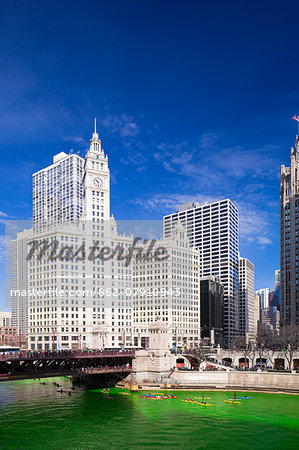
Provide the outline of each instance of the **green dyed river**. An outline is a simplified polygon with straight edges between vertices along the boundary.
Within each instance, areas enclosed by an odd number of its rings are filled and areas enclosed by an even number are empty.
[[[83,388],[76,387],[72,394],[58,392],[53,382],[59,383],[65,391],[70,391],[71,382],[65,378],[43,380],[45,385],[36,380],[5,382],[0,383],[0,448],[29,449],[78,449],[177,448],[181,449],[214,448],[243,448],[292,449],[298,448],[299,436],[299,396],[278,394],[246,393],[254,399],[241,401],[240,405],[223,402],[234,396],[229,392],[188,392],[184,391],[172,392],[179,399],[156,400],[141,398],[142,393],[121,394],[122,390],[110,389],[108,394],[99,390],[87,391]],[[205,401],[214,406],[203,406],[181,401],[191,397],[198,403],[202,394],[210,398]]]

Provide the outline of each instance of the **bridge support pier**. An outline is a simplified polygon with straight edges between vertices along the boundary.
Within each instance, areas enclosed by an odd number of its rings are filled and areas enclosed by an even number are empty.
[[[148,350],[144,350],[136,351],[132,367],[132,372],[126,381],[130,387],[130,385],[158,385],[171,384],[171,379],[169,378],[172,372],[172,362],[171,353],[169,349],[170,342],[169,331],[169,327],[158,319],[149,326],[149,346]]]

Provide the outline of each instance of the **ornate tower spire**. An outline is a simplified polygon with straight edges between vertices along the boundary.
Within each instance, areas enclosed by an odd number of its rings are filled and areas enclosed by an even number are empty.
[[[110,218],[110,175],[108,165],[108,157],[104,152],[97,130],[96,118],[94,121],[94,131],[90,143],[90,147],[85,157],[83,183],[84,215],[86,219],[96,221]]]
[[[98,141],[99,137],[99,136],[97,132],[96,125],[97,127],[96,118],[94,118],[94,132],[92,136],[92,139],[97,139]]]
[[[102,151],[101,146],[101,141],[99,138],[99,134],[97,133],[96,124],[96,117],[94,120],[94,131],[92,135],[92,139],[90,141],[90,150],[98,152],[100,152]]]

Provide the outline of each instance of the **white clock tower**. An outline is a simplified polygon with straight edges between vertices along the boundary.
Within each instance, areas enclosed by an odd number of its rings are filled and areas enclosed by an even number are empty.
[[[108,166],[108,156],[104,154],[98,134],[96,130],[96,118],[95,121],[95,129],[90,142],[90,148],[85,157],[83,183],[84,219],[98,222],[101,219],[110,219],[110,174]]]

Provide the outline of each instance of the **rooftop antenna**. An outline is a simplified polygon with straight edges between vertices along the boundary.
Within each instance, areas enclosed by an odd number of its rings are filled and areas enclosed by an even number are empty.
[[[96,133],[97,132],[96,129],[96,118],[94,118],[94,122],[95,130],[94,132]]]

